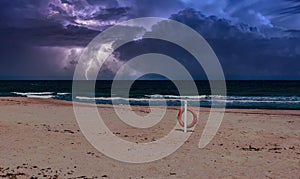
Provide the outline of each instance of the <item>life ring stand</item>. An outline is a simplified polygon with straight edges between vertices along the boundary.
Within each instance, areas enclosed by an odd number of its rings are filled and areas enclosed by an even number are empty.
[[[197,120],[197,114],[193,109],[188,107],[187,110],[188,111],[192,113],[193,117],[193,121],[188,125],[187,124],[187,128],[191,128],[194,127],[194,126],[197,122],[198,118]],[[178,113],[178,116],[177,116],[179,124],[183,127],[184,127],[184,123],[182,119],[181,118],[182,115],[184,111],[184,108],[181,108]]]

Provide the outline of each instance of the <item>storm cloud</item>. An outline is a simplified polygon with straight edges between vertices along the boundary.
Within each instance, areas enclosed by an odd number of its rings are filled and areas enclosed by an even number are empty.
[[[21,0],[1,0],[0,5],[0,75],[2,79],[9,78],[47,78],[62,79],[71,78],[74,67],[77,63],[76,58],[87,44],[102,31],[122,21],[137,17],[154,16],[169,18],[186,24],[201,34],[210,44],[219,58],[224,70],[226,78],[231,79],[300,79],[300,41],[299,0],[256,0],[249,2],[244,2],[233,0],[194,1],[186,0],[167,0],[163,1],[143,0],[105,0],[101,1],[93,0],[49,0],[41,1],[29,0],[25,1]],[[134,56],[149,52],[165,53],[182,60],[193,73],[196,78],[202,78],[203,74],[195,66],[191,56],[173,45],[167,43],[141,40],[134,42],[118,50],[115,54],[118,54],[105,64],[103,71],[106,78],[110,78],[120,66]]]

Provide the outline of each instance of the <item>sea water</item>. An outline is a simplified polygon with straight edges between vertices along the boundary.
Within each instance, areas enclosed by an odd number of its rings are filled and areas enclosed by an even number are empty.
[[[99,104],[112,104],[112,103],[120,105],[128,104],[135,105],[157,105],[180,106],[182,100],[187,100],[190,106],[197,106],[210,107],[213,100],[217,107],[218,103],[223,104],[225,103],[227,108],[254,108],[277,109],[300,109],[300,81],[226,81],[227,91],[227,95],[220,95],[216,94],[212,95],[208,81],[194,81],[198,89],[197,94],[188,94],[188,85],[186,85],[187,91],[184,95],[180,94],[175,85],[171,81],[165,80],[138,80],[134,82],[129,91],[128,95],[111,94],[112,81],[106,80],[97,81],[93,90],[89,91],[83,91],[72,98],[72,81],[57,81],[52,80],[48,81],[0,81],[0,96],[12,96],[38,98],[50,98],[69,101],[73,100],[83,102],[95,102]],[[82,85],[83,85],[90,82],[83,82]],[[121,87],[119,91],[123,90]]]

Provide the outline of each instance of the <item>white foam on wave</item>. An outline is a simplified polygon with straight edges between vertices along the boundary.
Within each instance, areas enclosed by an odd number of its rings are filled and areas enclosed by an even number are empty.
[[[267,103],[282,104],[300,104],[300,101],[292,101],[286,100],[278,101],[280,100],[275,101],[265,100],[241,100],[235,99],[237,100],[206,100],[204,101],[213,102],[211,101],[219,102],[234,103]]]
[[[26,95],[26,97],[31,98],[42,98],[47,99],[55,97],[56,96],[50,95]]]
[[[186,100],[190,102],[196,102],[200,101],[205,102],[229,103],[263,103],[284,104],[300,104],[300,97],[288,97],[280,96],[282,97],[266,96],[232,96],[210,95],[188,96],[162,95],[157,94],[155,95],[146,95],[144,96],[149,98],[134,98],[112,97],[88,97],[78,96],[75,98],[82,100],[97,100],[110,101],[114,100],[129,101],[137,101],[141,102],[146,101],[177,101]]]
[[[57,93],[57,95],[67,95],[71,93],[69,93]]]
[[[54,93],[55,92],[10,92],[18,95],[24,95],[22,96],[31,95],[50,95]]]
[[[145,95],[145,97],[156,98],[164,98],[173,99],[171,98],[176,99],[202,99],[207,97],[207,95],[203,95],[191,96],[185,96],[169,95],[164,95],[157,94],[153,95]]]
[[[80,96],[76,96],[76,99],[85,100],[102,100],[107,101],[116,100],[131,101],[142,101],[140,102],[145,101],[167,101],[164,99],[159,99],[143,98],[131,98],[115,97],[88,97]]]
[[[166,95],[156,94],[154,95],[146,95],[142,98],[136,98],[114,97],[95,97],[77,96],[76,99],[83,100],[91,100],[114,101],[119,100],[122,104],[122,101],[148,102],[177,102],[182,100],[186,100],[190,102],[214,102],[219,103],[236,104],[240,103],[241,104],[261,103],[268,104],[300,104],[300,96],[233,96],[211,95],[193,95],[188,96],[170,95]],[[15,94],[32,98],[54,98],[58,96],[62,96],[72,94],[68,93],[42,92],[10,92]]]
[[[54,92],[10,92],[18,95],[29,97],[27,98],[45,98],[43,99],[53,98],[55,97]]]

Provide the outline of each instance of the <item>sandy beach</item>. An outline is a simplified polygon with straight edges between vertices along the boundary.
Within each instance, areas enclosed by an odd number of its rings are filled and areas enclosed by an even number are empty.
[[[81,132],[75,118],[71,102],[45,99],[2,97],[0,103],[0,176],[6,178],[28,178],[32,177],[41,178],[300,178],[300,110],[227,109],[219,131],[212,141],[203,149],[198,149],[198,143],[208,116],[208,109],[203,108],[199,118],[199,123],[188,141],[174,153],[160,160],[143,164],[133,164],[117,161],[105,156],[94,148],[85,138]],[[120,121],[110,105],[99,105],[99,110],[104,117],[106,123],[113,133],[123,139],[139,143],[154,141],[167,134],[177,121],[176,118],[179,107],[170,107],[162,121],[153,127],[144,130],[133,128]],[[147,107],[136,106],[132,109],[138,114],[142,115],[150,111]]]

